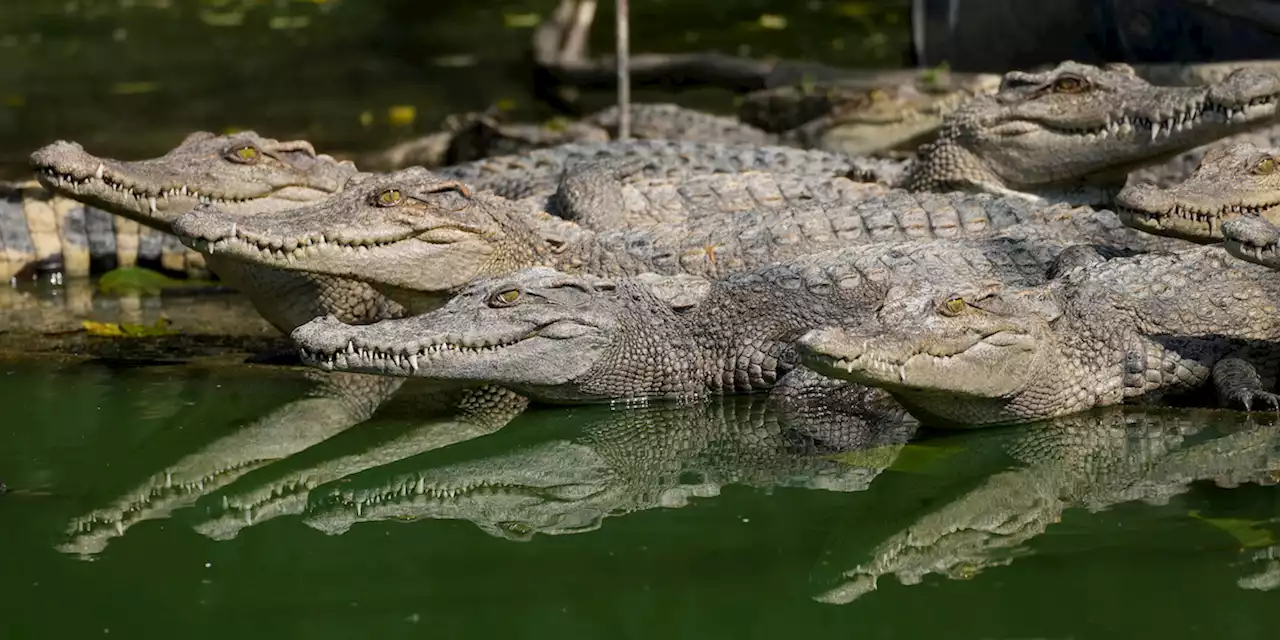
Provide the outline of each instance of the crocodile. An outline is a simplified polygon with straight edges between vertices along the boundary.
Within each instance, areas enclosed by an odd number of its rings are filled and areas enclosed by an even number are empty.
[[[177,510],[195,505],[200,498],[214,493],[255,472],[265,472],[293,456],[332,438],[369,418],[405,381],[385,377],[305,372],[312,386],[304,398],[288,403],[251,422],[195,449],[97,508],[71,519],[56,549],[87,558],[102,552],[111,542],[142,522],[168,518]],[[464,432],[475,436],[495,430],[523,411],[527,401],[518,395],[491,385],[446,388],[433,387],[425,400],[415,402],[416,418],[447,437],[437,447],[462,438]],[[252,523],[252,514],[240,513],[242,519]]]
[[[797,361],[790,343],[810,329],[826,326],[858,326],[871,317],[891,283],[916,278],[991,277],[1028,286],[1043,283],[1059,259],[1092,261],[1051,238],[1025,234],[987,240],[884,243],[821,252],[735,274],[714,282],[688,276],[664,277],[653,275],[608,279],[537,267],[475,282],[435,312],[359,326],[345,324],[332,317],[318,318],[292,333],[304,363],[330,370],[499,384],[542,401],[562,403],[664,399],[689,400],[716,395],[764,391],[792,373]]]
[[[1207,151],[1198,167],[1184,182],[1164,188],[1153,184],[1131,184],[1118,194],[1115,210],[1125,225],[1154,234],[1183,239],[1202,244],[1222,242],[1224,223],[1237,217],[1266,215],[1280,205],[1280,158],[1273,150],[1261,148],[1249,142],[1224,142]]]
[[[638,164],[633,172],[637,178],[676,177],[709,173],[735,173],[748,170],[759,170],[815,176],[850,176],[863,181],[892,181],[902,169],[901,162],[849,156],[845,154],[772,145],[656,139],[567,144],[510,155],[499,156],[432,169],[440,176],[457,180],[510,199],[549,195],[555,192],[565,172],[603,161],[631,161]]]
[[[877,590],[879,579],[893,574],[902,585],[915,585],[931,573],[954,579],[973,579],[986,569],[1009,564],[1034,552],[1027,543],[1045,532],[1071,508],[1097,512],[1122,503],[1138,501],[1159,505],[1188,490],[1190,483],[1211,479],[1223,487],[1242,483],[1275,484],[1271,474],[1280,462],[1280,446],[1274,424],[1259,425],[1211,410],[1162,411],[1115,407],[1085,415],[1060,418],[1018,429],[982,432],[964,437],[966,451],[992,452],[1000,459],[984,466],[998,470],[958,497],[918,519],[871,550],[870,559],[842,572],[833,585],[814,598],[821,603],[846,604]],[[1242,578],[1238,584],[1244,588],[1266,588],[1266,570],[1261,575]],[[948,441],[934,441],[930,445],[946,447]]]
[[[1267,310],[1280,306],[1280,281],[1266,268],[1232,259],[1215,246],[1200,246],[1176,252],[1121,257],[1068,270],[1046,284],[1029,288],[1003,286],[997,279],[956,283],[903,282],[889,293],[875,323],[862,327],[824,327],[795,341],[805,365],[823,374],[886,388],[922,420],[937,425],[984,425],[1024,423],[1126,402],[1150,402],[1200,390],[1213,381],[1221,403],[1250,409],[1254,404],[1277,406],[1279,397],[1265,389],[1274,383],[1279,330]]]
[[[892,240],[990,236],[1002,229],[1030,222],[1064,242],[1096,243],[1134,249],[1163,247],[1172,242],[1123,227],[1112,212],[1060,205],[1043,206],[1023,199],[957,192],[945,194],[895,192],[850,203],[824,203],[763,211],[748,211],[690,220],[685,224],[654,225],[641,229],[596,232],[556,217],[440,177],[422,168],[414,168],[364,179],[326,202],[277,214],[241,216],[211,205],[200,205],[173,224],[184,243],[204,253],[286,269],[355,278],[366,282],[416,313],[431,310],[471,282],[533,265],[609,277],[651,272],[667,275],[687,274],[713,278],[818,251]]]
[[[1274,269],[1280,269],[1280,228],[1268,220],[1261,217],[1236,217],[1222,224],[1222,231],[1224,238],[1223,246],[1229,254],[1246,261]]]
[[[412,166],[437,167],[473,161],[497,155],[515,154],[572,143],[605,142],[617,139],[619,107],[613,106],[579,120],[557,118],[541,124],[505,122],[499,109],[453,116],[446,119],[440,132],[398,144],[387,150],[360,158],[360,166],[379,171],[392,171]],[[630,105],[631,137],[635,139],[664,139],[694,142],[722,142],[758,145],[777,144],[778,137],[732,118],[708,113],[668,103],[638,103]]]
[[[705,403],[637,407],[622,411],[600,408],[582,411],[583,425],[573,437],[546,441],[498,455],[439,466],[415,461],[417,469],[395,473],[378,468],[313,491],[303,522],[330,535],[344,534],[357,522],[451,519],[469,521],[490,535],[512,541],[528,541],[537,535],[579,534],[600,529],[606,517],[620,517],[648,509],[685,507],[692,498],[714,497],[729,484],[769,489],[781,487],[848,492],[865,490],[915,433],[915,423],[894,404],[876,405],[871,390],[845,386],[835,395],[784,396],[727,398]]]
[[[221,136],[206,132],[193,132],[171,151],[155,159],[123,161],[93,156],[76,143],[61,140],[35,151],[30,158],[41,184],[52,192],[119,215],[160,231],[171,232],[172,221],[199,204],[214,205],[250,217],[274,211],[284,211],[338,194],[358,172],[354,164],[317,153],[306,141],[276,141],[250,131]],[[206,255],[207,264],[218,276],[246,295],[265,319],[285,334],[315,316],[335,313],[357,323],[399,315],[404,310],[363,283],[340,277],[292,273]]]
[[[936,141],[921,146],[916,159],[906,163],[854,159],[844,154],[776,147],[739,147],[659,140],[565,145],[514,156],[501,156],[438,169],[438,173],[511,198],[553,193],[564,170],[578,164],[609,159],[639,160],[641,176],[670,175],[675,171],[740,171],[744,169],[800,170],[810,175],[854,175],[912,191],[967,190],[1083,204],[1106,204],[1132,169],[1225,137],[1271,124],[1275,120],[1280,74],[1260,69],[1240,68],[1214,84],[1190,87],[1153,86],[1136,76],[1132,67],[1120,63],[1097,67],[1068,61],[1041,73],[1011,72],[1004,75],[998,92],[976,95],[945,117]],[[686,157],[687,168],[671,162],[672,157]]]
[[[570,171],[563,176],[555,193],[548,196],[532,196],[522,201],[558,217],[595,230],[635,229],[658,224],[679,224],[697,220],[722,217],[726,214],[752,211],[761,212],[806,205],[851,206],[866,199],[889,194],[889,188],[881,183],[856,181],[842,176],[812,175],[749,170],[738,173],[717,173],[677,178],[641,178],[637,176],[638,161],[605,161]]]
[[[812,148],[858,155],[902,155],[935,138],[944,117],[957,109],[974,96],[996,91],[1002,77],[997,74],[954,74],[939,70],[925,70],[900,78],[886,78],[872,87],[862,82],[836,81],[803,83],[753,91],[743,96],[737,112],[741,121],[779,135],[779,141],[803,148]]]

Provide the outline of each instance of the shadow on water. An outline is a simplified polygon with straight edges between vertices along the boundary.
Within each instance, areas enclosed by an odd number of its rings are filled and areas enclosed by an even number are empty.
[[[765,637],[789,630],[811,636],[856,627],[895,637],[1189,637],[1187,629],[1210,629],[1220,637],[1254,638],[1280,620],[1271,589],[1280,585],[1276,483],[1280,459],[1275,420],[1228,412],[1115,410],[1021,428],[921,434],[892,414],[872,426],[821,412],[791,411],[753,396],[690,406],[526,408],[522,398],[494,388],[442,388],[369,376],[331,375],[295,368],[220,365],[113,368],[94,360],[63,362],[28,360],[0,363],[0,400],[10,416],[0,431],[0,469],[10,490],[0,498],[0,547],[7,558],[2,599],[21,615],[5,617],[6,637],[60,637],[106,630],[132,638],[181,629],[196,638],[238,632],[336,637],[421,633],[424,627],[456,637],[507,635],[594,637],[620,630],[636,636]],[[75,601],[75,616],[57,615]]]

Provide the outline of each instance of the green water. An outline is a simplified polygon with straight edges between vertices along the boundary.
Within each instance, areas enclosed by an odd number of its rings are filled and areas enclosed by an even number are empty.
[[[879,588],[846,605],[815,599],[839,585],[842,573],[869,561],[879,544],[1003,475],[1036,468],[1001,452],[1017,439],[1014,429],[927,435],[905,449],[817,465],[837,479],[806,489],[803,470],[782,473],[775,487],[759,479],[718,486],[705,453],[657,454],[612,477],[614,485],[634,484],[666,464],[663,496],[614,496],[621,507],[593,523],[563,495],[499,504],[500,492],[468,498],[472,520],[502,525],[486,529],[441,508],[428,517],[357,522],[342,534],[321,532],[314,516],[332,492],[375,487],[401,474],[474,469],[572,443],[639,413],[604,407],[529,410],[500,428],[474,430],[449,447],[465,431],[443,419],[425,427],[419,401],[426,392],[405,387],[369,421],[318,438],[312,418],[276,423],[247,447],[225,446],[229,439],[306,395],[313,385],[301,368],[258,366],[137,366],[126,361],[27,359],[0,360],[0,478],[9,488],[0,499],[0,638],[127,637],[442,637],[703,638],[851,637],[886,638],[1269,638],[1280,621],[1280,593],[1238,587],[1237,581],[1268,569],[1250,556],[1266,550],[1280,526],[1280,497],[1275,487],[1248,481],[1278,467],[1234,466],[1241,484],[1228,490],[1203,477],[1176,491],[1163,505],[1124,500],[1095,512],[1075,505],[1012,553],[996,541],[987,555],[1012,561],[977,571],[983,551],[964,563],[966,580],[931,575],[908,587],[889,576],[879,578]],[[315,486],[296,514],[261,515],[220,541],[199,532],[222,512],[221,496],[246,494],[287,476],[360,455],[368,469]],[[67,527],[97,509],[108,511],[163,479],[178,464],[217,466],[273,447],[300,450],[227,481],[219,479],[189,493],[171,490],[123,521],[123,536],[111,524],[97,528],[97,542],[72,542]],[[1236,414],[1209,412],[1194,420],[1164,415],[1151,424],[1200,432],[1178,442],[1221,442],[1262,429],[1262,459],[1276,460],[1275,426],[1242,422]],[[699,426],[657,422],[655,429],[695,442]],[[893,463],[861,487],[838,479],[863,477],[857,465],[876,468],[875,459]],[[387,443],[408,435],[405,460],[386,457]],[[542,503],[558,503],[559,515],[539,522],[532,516]],[[589,466],[571,467],[557,474],[591,476]],[[1143,451],[1163,441],[1141,436]],[[725,414],[749,419],[749,410]]]

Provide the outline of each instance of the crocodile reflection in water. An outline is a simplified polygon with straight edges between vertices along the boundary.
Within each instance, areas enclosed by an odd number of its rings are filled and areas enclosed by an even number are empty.
[[[230,483],[242,475],[303,450],[367,419],[381,402],[401,386],[400,382],[384,377],[346,374],[341,376],[317,375],[308,371],[305,376],[317,384],[306,398],[292,402],[184,457],[113,500],[110,504],[73,519],[57,549],[66,553],[89,555],[101,552],[113,538],[124,535],[127,529],[143,521],[167,518],[176,510],[191,505],[200,497]]]
[[[876,589],[879,577],[893,574],[904,585],[919,584],[927,574],[936,573],[952,579],[970,579],[987,567],[1010,564],[1016,557],[1032,553],[1023,544],[1046,531],[1068,508],[1084,508],[1094,512],[1135,499],[1158,505],[1187,490],[1191,482],[1210,479],[1227,488],[1244,482],[1275,483],[1271,472],[1280,467],[1280,434],[1273,424],[1256,425],[1234,413],[1206,411],[1143,411],[1121,408],[994,432],[988,436],[1016,462],[1016,468],[994,474],[974,490],[919,519],[872,550],[871,560],[843,573],[840,584],[815,597],[820,602],[846,604]],[[1280,564],[1272,559],[1261,574],[1240,579],[1239,586],[1247,588],[1271,588],[1280,578]],[[1205,426],[1232,420],[1232,426],[1216,429]],[[1269,560],[1260,555],[1259,564]]]
[[[790,486],[841,491],[862,491],[893,459],[915,430],[915,422],[879,391],[824,382],[822,388],[786,389],[779,393],[713,400],[698,404],[642,407],[620,410],[594,406],[583,410],[586,417],[599,416],[572,439],[552,441],[510,453],[388,477],[375,471],[352,478],[328,492],[315,492],[304,522],[329,534],[344,534],[355,522],[432,519],[470,520],[487,533],[512,540],[527,541],[538,533],[550,535],[580,533],[601,527],[602,519],[657,507],[683,507],[691,497],[714,497],[726,483],[762,487]]]
[[[233,538],[245,527],[256,525],[281,516],[302,514],[306,508],[310,491],[316,487],[365,470],[393,463],[419,454],[483,436],[502,428],[523,411],[528,404],[527,399],[508,390],[492,385],[457,385],[450,390],[434,382],[421,385],[431,392],[417,394],[406,400],[403,393],[387,410],[396,411],[407,402],[414,418],[414,426],[368,448],[347,453],[304,468],[296,468],[280,465],[249,476],[222,491],[220,500],[193,526],[197,531],[212,538],[222,540]],[[410,390],[414,389],[419,381],[410,381]]]

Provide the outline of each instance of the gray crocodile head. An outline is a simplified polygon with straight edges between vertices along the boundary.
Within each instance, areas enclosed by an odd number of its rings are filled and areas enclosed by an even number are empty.
[[[1280,270],[1280,228],[1262,217],[1237,217],[1222,224],[1222,233],[1224,237],[1224,247],[1228,253],[1243,260]]]
[[[443,179],[422,168],[411,168],[391,174],[357,177],[340,196],[304,208],[245,216],[218,204],[201,204],[173,223],[173,231],[189,246],[201,252],[283,269],[363,279],[420,311],[431,308],[473,280],[537,263],[538,252],[550,250],[532,229],[531,211],[486,193],[476,193],[460,182]]]
[[[993,424],[1018,419],[1007,407],[1032,381],[1051,350],[1051,323],[1062,314],[1060,305],[1045,288],[1003,293],[998,285],[979,283],[963,286],[913,283],[892,288],[879,314],[879,330],[863,333],[841,327],[811,330],[796,343],[805,365],[821,373],[887,389],[913,412],[942,423]],[[949,415],[940,415],[933,410],[945,410]]]
[[[630,304],[648,294],[639,288],[590,276],[573,276],[539,266],[469,286],[441,308],[428,314],[358,326],[343,324],[330,317],[317,319],[295,330],[291,337],[299,345],[304,362],[324,369],[448,380],[495,382],[542,399],[572,398],[578,400],[594,399],[586,384],[609,354],[620,355]],[[654,309],[670,308],[649,295]]]
[[[915,190],[976,189],[1005,194],[1030,194],[1062,187],[1078,188],[1081,181],[1119,188],[1130,169],[1228,135],[1264,125],[1275,118],[1280,76],[1262,69],[1242,68],[1213,85],[1194,87],[1155,86],[1139,78],[1128,65],[1114,64],[1098,67],[1068,61],[1042,73],[1011,72],[1005,75],[1000,91],[991,96],[979,96],[950,116],[935,143],[921,147],[919,159],[904,185]]]
[[[1200,164],[1190,176],[1180,184],[1163,189],[1152,184],[1136,184],[1125,188],[1116,199],[1116,212],[1125,225],[1158,235],[1179,238],[1201,243],[1215,243],[1223,240],[1223,223],[1238,217],[1263,215],[1280,204],[1280,159],[1274,152],[1260,148],[1248,142],[1218,144],[1207,151]]]
[[[257,212],[288,209],[331,196],[340,191],[357,170],[352,163],[317,154],[310,143],[303,141],[275,141],[250,131],[220,136],[205,132],[191,133],[176,147],[160,157],[135,161],[95,157],[75,142],[57,141],[34,152],[29,159],[41,184],[52,191],[167,232],[172,221],[199,203],[214,203],[233,211]]]

